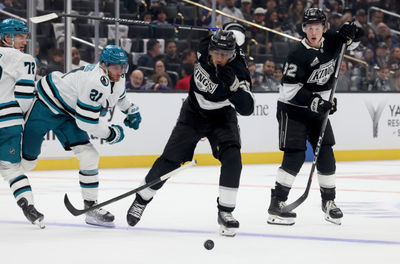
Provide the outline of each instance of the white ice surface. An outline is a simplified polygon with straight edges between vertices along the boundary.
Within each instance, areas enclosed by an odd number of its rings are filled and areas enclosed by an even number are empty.
[[[243,168],[237,206],[234,215],[240,222],[241,226],[235,238],[220,237],[218,233],[216,199],[218,191],[219,166],[199,166],[187,169],[172,178],[157,194],[147,208],[141,221],[135,228],[129,228],[125,219],[127,210],[133,200],[134,195],[105,207],[116,216],[116,228],[99,228],[86,225],[83,216],[74,217],[64,208],[63,197],[66,192],[74,206],[81,209],[82,205],[77,171],[37,171],[28,173],[35,196],[36,206],[45,216],[46,229],[41,230],[27,222],[15,202],[7,183],[3,181],[0,187],[0,264],[28,264],[122,263],[143,264],[158,263],[199,263],[203,264],[222,263],[332,263],[336,264],[357,263],[367,264],[371,263],[400,263],[400,161],[381,161],[377,162],[349,162],[337,163],[337,204],[344,212],[343,225],[337,226],[325,221],[320,206],[320,196],[316,176],[308,199],[296,211],[297,215],[296,224],[292,226],[273,226],[266,223],[271,188],[274,183],[278,164],[266,165],[245,165]],[[102,169],[100,173],[100,202],[138,187],[149,168],[134,169]],[[310,164],[306,162],[297,178],[288,200],[293,201],[303,193],[310,169]],[[214,250],[206,250],[202,245],[208,238],[215,242]]]

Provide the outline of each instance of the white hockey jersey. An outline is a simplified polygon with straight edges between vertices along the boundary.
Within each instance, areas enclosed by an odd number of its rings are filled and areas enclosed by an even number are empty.
[[[36,64],[34,58],[30,55],[13,48],[4,47],[0,47],[0,90],[1,88],[0,97],[0,128],[23,124],[23,114],[29,110],[35,95],[35,78]]]
[[[43,78],[37,83],[38,97],[56,114],[63,114],[68,115],[76,119],[77,125],[83,130],[91,134],[100,138],[107,138],[110,133],[107,123],[100,118],[100,112],[103,107],[114,107],[117,103],[121,111],[126,111],[131,104],[125,96],[125,78],[124,74],[118,82],[111,82],[107,75],[103,71],[99,64],[88,64],[90,65],[73,70],[68,73],[64,74],[60,72],[53,72]]]

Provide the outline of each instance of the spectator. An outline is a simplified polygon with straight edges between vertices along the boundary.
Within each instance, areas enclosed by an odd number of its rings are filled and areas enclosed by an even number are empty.
[[[57,48],[50,50],[50,60],[47,67],[46,71],[47,73],[46,74],[51,72],[56,71],[64,72],[64,50],[60,48]]]
[[[376,36],[378,40],[378,41],[382,42],[385,41],[387,36],[392,36],[392,34],[390,28],[384,23],[382,22],[377,25],[377,32]]]
[[[71,64],[72,70],[75,69],[79,68],[83,66],[85,66],[90,63],[83,60],[81,60],[80,52],[79,52],[78,48],[74,47],[72,47],[72,66]]]
[[[281,85],[281,80],[283,76],[283,69],[281,64],[277,64],[279,65],[275,65],[275,69],[273,75],[273,81],[274,87],[271,89],[278,91],[279,89],[280,83]]]
[[[152,76],[153,85],[150,88],[150,90],[168,90],[172,89],[172,83],[171,79],[167,73],[166,72],[162,72]],[[147,84],[146,87],[149,87]]]
[[[388,52],[388,48],[385,42],[379,42],[378,45],[375,50],[375,62],[378,66],[381,65],[386,65],[388,62],[388,57],[389,53]]]
[[[355,18],[355,22],[356,26],[357,26],[363,29],[365,33],[366,32],[367,32],[368,25],[367,22],[367,18],[366,13],[364,9],[360,9],[356,11]]]
[[[159,59],[155,61],[154,70],[154,74],[157,74],[162,72],[166,72],[166,69],[164,61],[161,59]]]
[[[190,86],[190,80],[194,70],[193,64],[189,63],[185,63],[187,64],[183,64],[181,68],[181,74],[183,77],[177,83],[175,89],[178,90],[189,90]]]
[[[258,53],[264,54],[269,53],[269,48],[267,41],[267,34],[269,33],[264,30],[257,27],[253,26],[250,25],[247,31],[246,32],[246,37],[250,39],[254,39],[258,43],[257,47],[258,51]],[[266,10],[260,7],[254,10],[253,23],[257,24],[261,26],[265,26],[265,24]]]
[[[144,79],[144,75],[142,71],[137,69],[137,70],[132,71],[132,72],[129,76],[129,80],[127,80],[125,85],[127,90],[127,91],[132,90],[137,90],[144,89],[143,85]]]
[[[210,26],[212,21],[212,12],[202,8],[199,8],[199,25],[202,26]],[[212,7],[212,0],[200,0],[199,3],[200,4],[210,8]],[[216,0],[216,8],[217,10],[221,10],[221,6],[222,0]],[[216,19],[217,21],[221,19],[221,15],[216,14]]]
[[[154,10],[156,19],[151,23],[158,25],[166,25],[168,24],[167,19],[167,14],[166,7],[164,6],[160,6]]]
[[[252,8],[252,0],[241,0],[241,11],[245,20],[250,21],[252,21],[253,18],[251,10]]]
[[[390,72],[388,65],[384,64],[385,65],[381,65],[377,72],[377,78],[369,85],[368,90],[369,91],[390,91],[392,90],[390,86],[389,80],[389,76]]]
[[[273,76],[275,69],[275,62],[271,60],[267,59],[264,64],[263,66],[262,75],[262,80],[260,88],[261,91],[276,91],[278,90],[274,80]]]
[[[368,27],[365,35],[365,39],[364,37],[361,38],[361,42],[364,46],[369,48],[373,50],[377,47],[378,43],[378,41],[376,35],[374,31],[371,27]]]
[[[147,50],[147,53],[138,58],[138,66],[142,66],[147,67],[154,68],[155,58],[160,55],[160,46],[161,48],[159,41],[155,39],[149,39],[146,46]]]
[[[340,68],[339,71],[338,81],[336,89],[338,91],[350,91],[351,89],[351,79],[350,72],[348,69],[348,65],[346,61],[342,59],[342,63]]]
[[[150,6],[149,11],[152,15],[152,20],[156,20],[157,18],[156,13],[160,7],[165,6],[166,6],[166,4],[164,0],[151,0],[150,2]]]
[[[241,19],[245,19],[241,10],[235,7],[235,0],[225,0],[225,6],[222,10],[222,12]],[[221,20],[223,25],[230,22],[237,22],[237,21],[225,16],[222,16]]]
[[[146,22],[151,23],[152,21],[152,14],[149,12],[145,12],[141,17],[144,22]]]
[[[399,69],[400,67],[400,47],[396,46],[397,47],[393,47],[390,51],[389,60],[389,65],[391,69]]]
[[[190,49],[185,49],[182,54],[181,62],[182,64],[189,63],[193,64],[194,65],[196,61],[196,54],[194,50]]]
[[[400,69],[399,65],[395,65],[396,68],[391,68],[391,70],[395,73],[391,75],[389,79],[391,89],[394,91],[400,92]]]
[[[250,77],[251,77],[253,91],[255,91],[259,90],[261,83],[262,78],[261,73],[256,71],[256,64],[253,62],[249,62],[248,65],[248,69],[250,73]]]
[[[276,10],[277,4],[276,0],[267,0],[265,6],[266,11],[267,9],[267,14],[272,12],[272,11]]]
[[[168,69],[168,65],[172,63],[173,64],[180,64],[180,60],[177,55],[177,46],[175,41],[173,40],[168,40],[166,44],[166,50],[165,54],[164,59],[163,59],[166,65],[167,69]]]
[[[196,62],[196,54],[194,50],[190,49],[185,49],[182,54],[181,59],[181,66],[178,72],[180,74],[181,74],[182,69],[182,65],[188,63],[192,64],[194,67],[194,65]],[[182,75],[179,75],[179,78],[183,78],[183,76]]]
[[[377,32],[378,24],[382,22],[383,22],[384,17],[384,13],[381,11],[377,10],[375,11],[374,11],[372,15],[371,22],[370,21],[369,26],[374,30],[375,34],[379,33]]]

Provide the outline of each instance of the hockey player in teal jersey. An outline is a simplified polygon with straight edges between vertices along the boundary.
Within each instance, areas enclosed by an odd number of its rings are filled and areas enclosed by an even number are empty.
[[[90,207],[97,203],[99,179],[98,170],[99,154],[90,142],[89,134],[105,140],[110,144],[114,144],[123,140],[124,134],[122,127],[114,124],[110,125],[100,118],[102,110],[118,105],[121,111],[127,114],[124,124],[132,129],[138,129],[141,119],[138,107],[133,104],[126,98],[125,87],[125,75],[128,64],[128,58],[122,48],[112,45],[108,45],[102,50],[99,63],[85,66],[64,74],[57,72],[53,72],[44,77],[37,83],[38,97],[27,119],[23,140],[23,156],[22,165],[27,171],[34,168],[41,150],[43,138],[49,130],[53,130],[55,134],[66,150],[72,150],[77,157],[80,165],[79,180],[85,207]],[[105,210],[100,208],[87,212],[85,220],[87,224],[106,226],[114,226],[114,216]]]
[[[20,165],[21,159],[20,147],[24,121],[23,117],[30,107],[34,98],[35,82],[34,83],[36,65],[34,59],[31,55],[24,53],[24,49],[27,43],[28,27],[24,22],[14,19],[6,19],[0,22],[0,85],[1,89],[0,98],[0,173],[4,180],[8,182],[18,205],[22,208],[24,214],[31,223],[44,227],[43,220],[44,216],[35,209],[31,185]]]

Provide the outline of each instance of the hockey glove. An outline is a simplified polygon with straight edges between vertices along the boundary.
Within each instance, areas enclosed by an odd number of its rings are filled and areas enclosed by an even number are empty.
[[[127,114],[127,116],[124,121],[125,126],[132,128],[136,130],[138,129],[142,119],[139,111],[139,107],[138,107],[133,104],[132,104],[125,113]]]
[[[332,103],[321,98],[321,96],[317,94],[314,94],[310,101],[309,105],[309,109],[313,112],[317,113],[318,114],[325,114],[327,111],[332,109]]]
[[[355,39],[357,30],[357,26],[352,23],[346,22],[347,23],[343,24],[338,33],[339,38],[343,41],[341,42],[348,44],[346,45],[350,45],[353,41]]]
[[[239,81],[238,79],[234,73],[231,67],[227,66],[222,67],[222,66],[217,65],[217,76],[224,84],[229,90],[231,92],[235,92],[238,90],[239,86]]]
[[[124,138],[124,134],[123,129],[121,126],[117,125],[111,125],[110,127],[109,125],[110,134],[105,140],[110,144],[115,144],[123,140]]]

